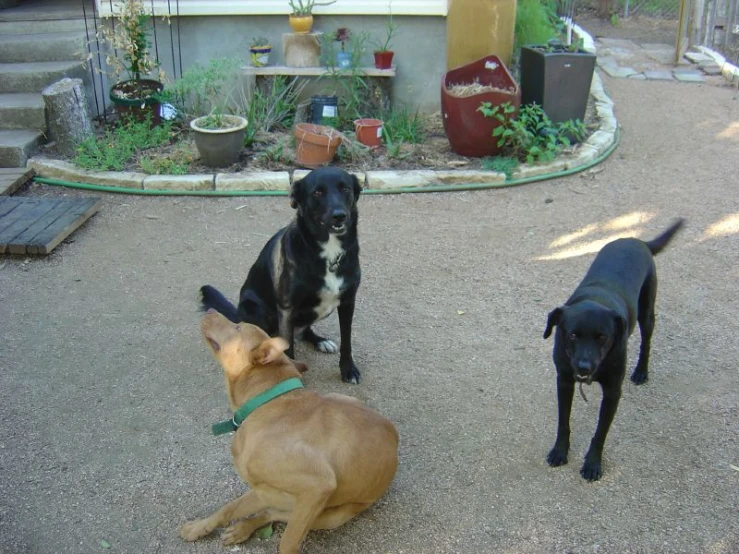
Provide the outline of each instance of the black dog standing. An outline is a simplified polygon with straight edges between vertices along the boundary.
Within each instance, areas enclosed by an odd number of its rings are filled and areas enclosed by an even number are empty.
[[[356,177],[338,168],[326,167],[312,171],[305,178],[294,183],[290,197],[291,206],[297,209],[297,216],[290,224],[276,233],[267,243],[249,272],[241,291],[238,307],[229,302],[218,290],[208,285],[201,287],[203,310],[214,308],[235,323],[242,321],[256,325],[272,336],[279,335],[289,342],[288,356],[294,358],[294,339],[296,335],[323,352],[334,353],[338,349],[334,342],[315,333],[310,326],[338,308],[341,340],[340,351],[340,366],[342,381],[359,384],[361,376],[352,358],[351,334],[356,292],[361,278],[357,229],[357,201],[362,189]]]
[[[558,427],[555,445],[546,458],[551,467],[567,464],[570,432],[569,420],[576,382],[589,384],[594,380],[602,386],[603,394],[596,431],[592,439],[580,473],[588,481],[598,480],[602,475],[602,454],[606,437],[618,407],[627,361],[627,342],[638,320],[641,336],[639,359],[630,379],[637,385],[647,382],[650,344],[655,322],[655,303],[657,288],[656,268],[653,257],[663,249],[684,223],[681,218],[658,237],[648,242],[632,238],[620,239],[607,244],[597,255],[583,280],[565,304],[549,313],[544,338],[549,338],[553,327],[557,326],[553,354],[553,359],[557,371]]]

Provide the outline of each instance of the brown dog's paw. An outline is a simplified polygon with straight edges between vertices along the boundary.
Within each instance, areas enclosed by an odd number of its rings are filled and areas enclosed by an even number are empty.
[[[180,537],[189,542],[195,541],[209,534],[213,529],[208,528],[206,519],[202,519],[200,520],[196,520],[185,523],[180,530]]]
[[[236,545],[245,541],[257,530],[252,521],[246,520],[235,523],[224,530],[221,538],[224,546]]]

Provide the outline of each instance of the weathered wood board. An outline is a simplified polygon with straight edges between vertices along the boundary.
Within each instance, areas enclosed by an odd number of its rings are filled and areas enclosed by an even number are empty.
[[[34,176],[34,172],[32,169],[20,168],[0,168],[0,195],[11,195],[22,186],[26,183]]]
[[[47,255],[68,236],[99,210],[101,199],[97,197],[69,199],[26,197],[8,197],[0,196],[0,253],[43,255]]]

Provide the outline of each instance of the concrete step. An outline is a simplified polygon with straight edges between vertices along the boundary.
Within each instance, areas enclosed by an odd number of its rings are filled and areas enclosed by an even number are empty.
[[[85,49],[85,34],[82,30],[62,33],[0,35],[0,63],[20,62],[63,61],[78,59],[84,59]]]
[[[25,167],[27,159],[35,153],[44,140],[43,134],[37,131],[25,129],[21,130],[12,130],[0,129],[0,167]]]
[[[42,130],[46,128],[45,113],[45,105],[41,93],[0,93],[0,128],[9,129],[33,129]]]
[[[30,21],[5,21],[0,18],[0,35],[39,34],[45,33],[68,32],[85,32],[86,28],[84,19],[82,17],[73,19],[45,19]],[[93,37],[95,33],[94,20],[89,16],[87,24],[90,36]]]
[[[0,92],[40,92],[47,86],[64,77],[77,78],[85,78],[89,72],[85,68],[82,61],[54,61],[49,62],[7,63],[0,63]]]

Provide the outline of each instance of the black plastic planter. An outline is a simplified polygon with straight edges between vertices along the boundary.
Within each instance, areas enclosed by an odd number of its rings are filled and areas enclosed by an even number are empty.
[[[538,103],[554,124],[573,119],[584,120],[596,59],[596,55],[585,51],[570,52],[560,48],[544,46],[525,46],[521,48],[520,67],[521,104]]]

